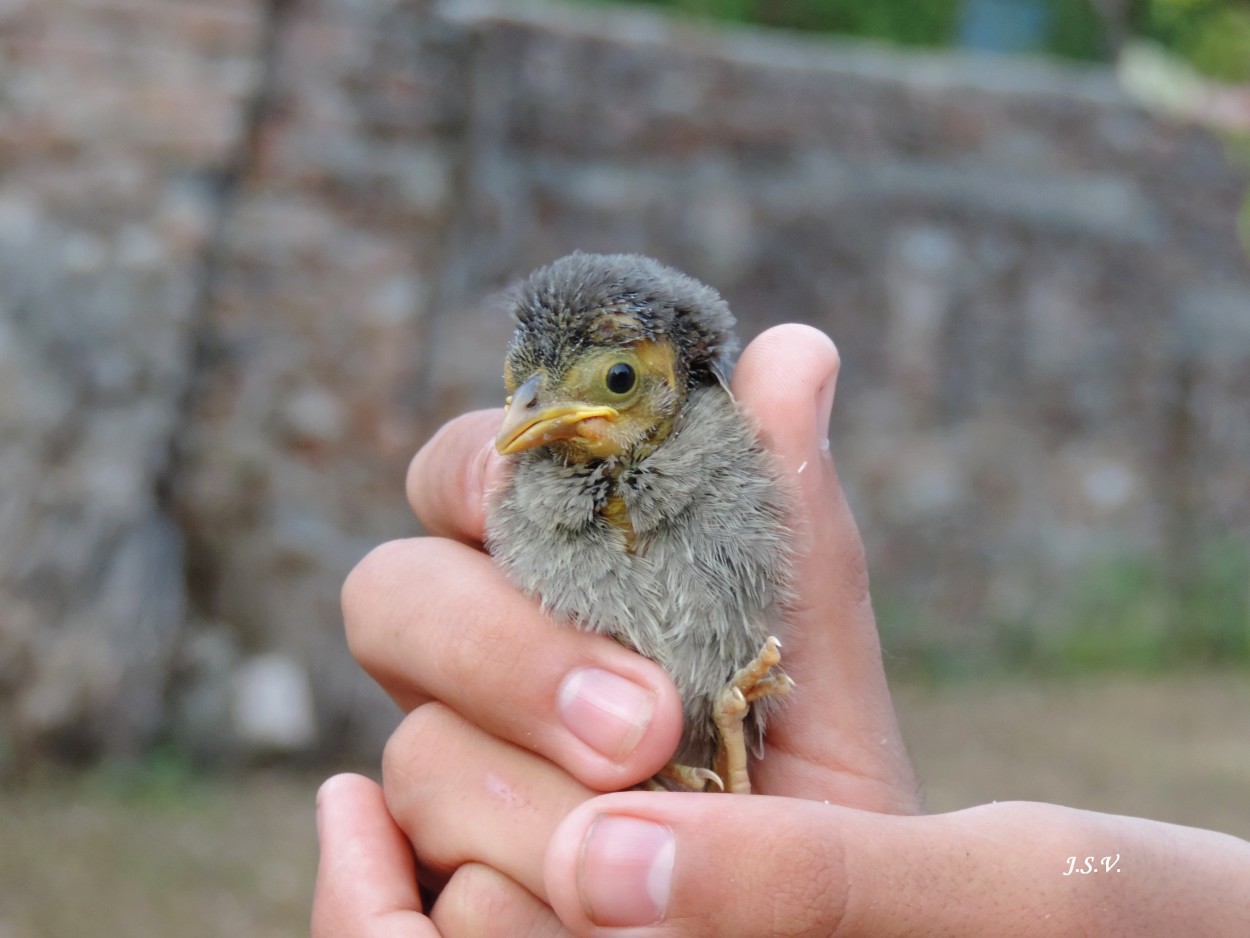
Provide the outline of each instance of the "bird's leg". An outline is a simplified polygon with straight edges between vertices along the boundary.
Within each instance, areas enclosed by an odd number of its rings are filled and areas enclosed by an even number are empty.
[[[752,703],[762,698],[787,693],[793,686],[793,680],[775,668],[780,663],[780,641],[770,636],[755,659],[736,673],[719,695],[714,708],[714,718],[720,738],[715,766],[729,793],[749,794],[751,787],[747,764],[747,752],[744,729],[745,718]]]

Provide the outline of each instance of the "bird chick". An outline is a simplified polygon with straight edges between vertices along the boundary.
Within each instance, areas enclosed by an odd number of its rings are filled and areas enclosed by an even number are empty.
[[[684,732],[672,767],[661,775],[686,787],[702,788],[705,778],[733,791],[749,791],[746,746],[761,756],[765,722],[774,697],[788,690],[792,682],[777,669],[780,624],[792,574],[787,532],[788,498],[780,473],[727,389],[736,341],[729,307],[714,290],[645,256],[572,254],[532,273],[510,294],[518,327],[507,352],[504,379],[510,397],[496,448],[511,459],[511,472],[488,508],[487,546],[511,580],[559,620],[612,637],[663,665],[677,685],[684,707]]]

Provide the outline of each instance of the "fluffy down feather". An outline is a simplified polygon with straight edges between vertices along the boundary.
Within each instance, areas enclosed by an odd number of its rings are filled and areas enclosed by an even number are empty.
[[[514,583],[540,600],[550,614],[579,628],[606,634],[660,663],[674,678],[685,707],[685,731],[675,761],[697,767],[710,766],[716,741],[712,704],[733,673],[753,659],[769,635],[780,635],[791,576],[787,526],[789,500],[777,466],[725,387],[734,340],[729,309],[713,290],[652,260],[628,255],[574,255],[533,274],[515,293],[519,328],[508,355],[523,368],[529,358],[549,369],[587,345],[671,337],[681,351],[688,378],[685,399],[668,436],[654,449],[580,464],[563,460],[551,447],[537,447],[514,456],[511,475],[491,499],[486,545]],[[758,756],[772,697],[752,706],[746,737]],[[633,538],[603,512],[615,495],[625,502]],[[606,335],[594,325],[604,310],[625,312],[617,335]]]

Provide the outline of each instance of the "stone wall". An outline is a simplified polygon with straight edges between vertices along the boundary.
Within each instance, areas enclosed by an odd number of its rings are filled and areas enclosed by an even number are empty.
[[[165,692],[188,616],[181,557],[184,539],[164,497],[172,443],[186,424],[182,412],[190,375],[190,343],[218,201],[218,184],[239,143],[242,112],[257,83],[260,12],[245,0],[194,4],[20,0],[0,6],[0,715],[0,767],[35,744],[55,743],[65,753],[134,753],[163,728]]]
[[[250,733],[244,689],[276,659],[285,662],[296,717],[259,741],[279,747],[372,752],[396,716],[347,659],[336,605],[341,577],[373,543],[417,531],[401,494],[404,465],[423,438],[452,413],[500,402],[499,365],[509,326],[485,298],[518,274],[572,249],[647,251],[718,286],[749,336],[775,321],[808,321],[833,335],[845,360],[832,441],[870,550],[878,600],[932,632],[957,635],[1005,620],[1043,621],[1061,612],[1065,586],[1082,566],[1132,551],[1176,559],[1249,528],[1250,275],[1234,222],[1248,179],[1211,134],[1136,109],[1106,74],[1022,61],[927,56],[749,31],[722,32],[643,15],[544,5],[331,0],[211,3],[146,0],[61,0],[5,6],[0,18],[0,707],[17,752],[51,741],[87,752],[126,752],[169,732],[219,754]],[[310,689],[316,721],[298,717]]]

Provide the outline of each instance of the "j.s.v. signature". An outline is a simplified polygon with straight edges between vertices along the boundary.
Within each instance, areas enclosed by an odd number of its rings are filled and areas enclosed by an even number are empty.
[[[1073,856],[1067,858],[1068,867],[1061,875],[1068,876],[1075,874],[1086,875],[1101,872],[1120,872],[1119,866],[1120,854],[1103,857],[1099,860],[1091,856],[1080,858]],[[1077,865],[1083,859],[1083,865]]]

